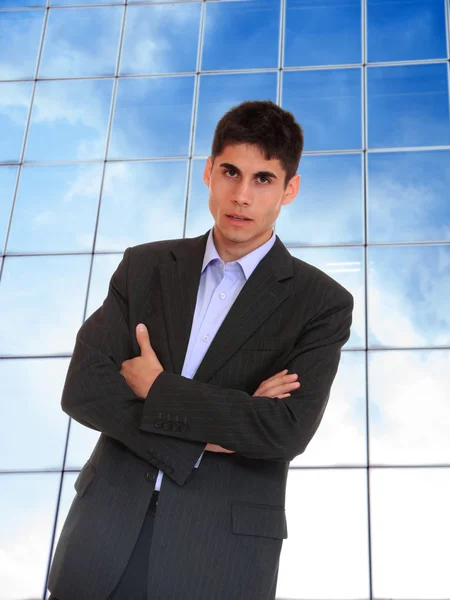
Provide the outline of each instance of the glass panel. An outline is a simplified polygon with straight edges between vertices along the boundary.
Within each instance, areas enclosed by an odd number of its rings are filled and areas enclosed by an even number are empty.
[[[1,4],[1,8],[8,8],[37,7],[45,7],[48,0],[2,0]]]
[[[446,57],[445,8],[444,0],[402,0],[402,2],[394,2],[390,0],[367,0],[368,53],[369,61],[374,62],[416,60]]]
[[[3,517],[0,521],[0,551],[1,597],[6,600],[27,598],[34,599],[42,598],[50,550],[60,479],[60,473],[34,474],[20,475],[6,474],[0,475],[0,513]]]
[[[19,162],[21,155],[23,141],[26,123],[29,111],[33,82],[8,82],[6,83],[0,83],[0,130],[2,133],[0,137],[0,162]]]
[[[128,163],[107,164],[96,245],[96,251],[123,251],[129,246],[158,240],[182,238],[186,198],[187,161],[166,161],[162,162]]]
[[[109,151],[109,158],[149,158],[177,156],[187,156],[189,152],[194,81],[194,76],[156,78],[145,79],[123,79],[119,81],[111,141]]]
[[[253,74],[211,75],[202,75],[200,79],[195,146],[195,155],[200,156],[206,156],[210,154],[213,134],[218,121],[230,108],[248,99],[257,100],[269,100],[276,101],[277,73],[255,73]]]
[[[113,4],[123,4],[126,0],[50,0],[50,4],[53,6],[62,6],[83,5],[90,5]]]
[[[120,252],[119,254],[101,255],[96,254],[94,255],[87,308],[86,313],[86,318],[101,306],[107,295],[111,277],[118,266],[123,255]]]
[[[8,80],[26,78],[34,78],[45,13],[45,11],[6,11],[0,13],[0,79]]]
[[[302,157],[299,169],[301,176],[301,184],[299,193],[292,203],[283,207],[277,221],[277,233],[285,244],[346,244],[364,243],[364,223],[362,169],[362,154],[351,155],[321,156],[307,155]]]
[[[450,144],[449,94],[448,89],[448,70],[446,64],[430,64],[426,65],[417,65],[369,68],[367,72],[368,100],[368,132],[369,148],[429,146]]]
[[[420,152],[370,153],[368,157],[368,229],[370,242],[441,241],[450,240],[450,205],[448,199],[448,190],[450,190],[450,151],[425,151]]]
[[[280,15],[280,2],[272,0],[245,1],[207,3],[204,30],[202,65],[202,70],[226,70],[264,68],[277,68],[278,62]]]
[[[448,383],[448,374],[450,370],[450,350],[428,350],[426,351],[406,351],[370,352],[369,359],[370,461],[374,464],[450,464],[450,395]]]
[[[331,69],[314,71],[283,72],[283,89],[282,104],[284,108],[292,112],[304,129],[305,139],[305,150],[309,151],[358,149],[362,148],[361,83],[361,69]]]
[[[74,346],[76,334],[82,323],[91,255],[82,256],[6,257],[0,287],[0,313],[4,317],[0,322],[0,354],[13,355],[42,355],[52,353],[70,353]]]
[[[68,165],[39,167],[33,166],[24,167],[22,171],[7,248],[8,252],[61,252],[92,251],[95,225],[97,214],[102,172],[102,164],[91,165]]]
[[[27,161],[60,161],[104,159],[107,128],[109,117],[113,80],[38,81],[36,91],[33,105],[32,116],[25,157]]]
[[[18,169],[15,167],[0,167],[0,252],[4,251],[3,250],[11,212]]]
[[[368,297],[369,341],[370,347],[410,347],[441,346],[450,345],[450,315],[448,309],[450,274],[450,245],[374,247],[369,248]]]
[[[367,465],[366,424],[366,387],[365,356],[363,352],[342,352],[338,370],[323,419],[316,433],[304,453],[295,458],[290,464],[304,466]],[[301,372],[298,379],[301,383]]]
[[[313,2],[309,0],[287,0],[286,7],[284,65],[288,67],[361,63],[361,0],[324,0]]]
[[[80,424],[76,421],[71,419],[69,441],[66,459],[66,468],[76,468],[80,469],[85,463],[91,454],[100,435],[100,432]]]
[[[71,505],[75,495],[74,484],[79,472],[65,472],[63,476],[63,481],[59,505],[54,545],[52,549],[52,561],[55,553],[57,543],[59,539],[62,529]]]
[[[185,237],[195,237],[203,234],[215,224],[210,211],[208,203],[209,191],[203,180],[203,175],[206,159],[195,159],[192,164],[187,219]]]
[[[367,489],[366,471],[362,469],[355,470],[336,469],[332,470],[291,470],[288,477],[286,507],[288,539],[283,542],[276,598],[284,599],[337,600],[354,598],[369,599]]]
[[[69,77],[103,75],[114,75],[116,67],[119,39],[124,9],[119,7],[101,7],[99,8],[82,8],[70,10],[50,10],[46,32],[44,47],[39,72],[39,77]]]
[[[120,69],[121,74],[172,73],[187,71],[197,71],[197,59],[201,3],[181,5],[177,4],[162,6],[134,6],[127,9],[126,23]]]
[[[0,470],[17,470],[62,468],[68,425],[68,416],[60,409],[61,395],[68,366],[68,359],[47,359],[13,360],[1,359],[0,364],[1,399],[0,404]]]
[[[448,542],[450,535],[450,521],[448,517],[448,511],[450,496],[450,469],[441,468],[437,469],[375,469],[371,471],[371,507],[372,571],[374,598],[378,600],[386,598],[409,598],[413,599],[450,598],[450,579],[448,575]]]
[[[292,255],[320,269],[346,288],[354,297],[353,321],[350,338],[344,348],[365,348],[365,328],[364,253],[363,248],[334,248],[290,248],[289,250]]]

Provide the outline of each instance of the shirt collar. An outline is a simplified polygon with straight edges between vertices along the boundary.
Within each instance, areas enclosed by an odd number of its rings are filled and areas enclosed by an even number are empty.
[[[273,246],[276,240],[275,230],[274,229],[271,238],[261,246],[252,251],[234,262],[240,265],[247,281],[248,279],[256,267]],[[202,268],[202,274],[205,269],[212,261],[217,260],[224,263],[218,253],[214,243],[213,234],[213,228],[211,228],[207,240]]]

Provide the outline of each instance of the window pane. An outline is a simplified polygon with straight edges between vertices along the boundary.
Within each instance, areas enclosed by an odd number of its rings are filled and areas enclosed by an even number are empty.
[[[448,199],[448,190],[450,190],[450,151],[427,151],[420,152],[370,153],[368,157],[368,229],[370,242],[443,241],[450,239],[450,205]]]
[[[346,244],[363,243],[364,239],[363,192],[362,173],[362,157],[359,153],[350,155],[322,156],[307,155],[302,157],[298,172],[301,174],[301,184],[299,193],[292,203],[282,207],[277,223],[277,232],[285,244]]]
[[[37,83],[30,128],[25,157],[27,161],[60,161],[104,159],[107,128],[109,118],[112,88],[112,79],[96,80],[42,81]]]
[[[210,154],[213,134],[218,121],[230,108],[248,99],[257,100],[269,100],[276,101],[277,73],[256,73],[254,74],[210,75],[201,76],[200,81],[195,144],[195,155],[200,156],[206,156]]]
[[[15,167],[4,167],[0,167],[0,252],[3,252],[4,244],[6,240],[6,236],[10,218],[18,169]]]
[[[90,5],[113,4],[123,4],[126,0],[50,0],[50,4],[53,6],[62,6],[83,5]]]
[[[59,504],[54,546],[52,550],[52,561],[61,532],[64,523],[75,495],[74,484],[79,472],[65,472],[63,476],[63,482]]]
[[[187,161],[165,161],[161,162],[127,163],[107,164],[96,245],[96,251],[123,251],[129,246],[158,240],[182,238],[186,198]]]
[[[277,590],[277,599],[340,600],[347,598],[369,599],[367,489],[366,471],[362,469],[335,469],[331,470],[291,470],[288,477],[286,507],[288,539],[283,542]]]
[[[33,166],[25,166],[22,171],[7,248],[8,252],[59,252],[92,251],[95,225],[97,213],[102,172],[102,164],[91,165],[69,165],[37,167]]]
[[[108,292],[109,284],[111,277],[118,266],[122,258],[122,253],[101,255],[97,254],[94,255],[87,308],[86,313],[86,317],[88,317],[103,304]]]
[[[194,81],[194,76],[156,78],[145,79],[123,79],[119,81],[111,141],[109,151],[109,158],[146,158],[187,156],[189,152]]]
[[[357,465],[362,466],[367,464],[366,421],[366,386],[365,353],[352,351],[342,353],[338,370],[323,419],[316,433],[304,453],[294,459],[290,465],[311,466]],[[301,383],[301,372],[298,379]]]
[[[120,7],[105,7],[101,8],[81,8],[69,10],[50,10],[46,32],[44,47],[39,72],[39,77],[67,77],[105,75],[114,75],[116,67],[120,31],[122,22],[124,9]]]
[[[368,56],[370,62],[396,61],[446,58],[445,9],[445,0],[404,0],[400,2],[394,2],[390,0],[368,0],[367,9],[368,43]]]
[[[450,579],[448,575],[448,542],[450,535],[450,522],[448,509],[450,501],[450,469],[441,468],[437,469],[375,469],[371,471],[371,506],[372,570],[374,598],[378,599],[387,598],[450,598]]]
[[[308,0],[286,0],[286,8],[284,65],[288,67],[361,63],[361,0],[324,0],[312,2]]]
[[[29,111],[33,83],[29,82],[9,82],[0,84],[0,162],[19,162],[21,155],[26,123]]]
[[[8,80],[26,78],[34,78],[45,13],[45,11],[6,11],[0,13],[0,79]]]
[[[190,188],[185,237],[195,237],[203,234],[215,224],[211,214],[208,203],[209,191],[203,180],[203,175],[206,159],[194,159],[192,165],[190,183]]]
[[[0,360],[0,470],[17,470],[62,468],[68,425],[68,418],[61,408],[61,394],[68,366],[68,359],[58,359]]]
[[[81,469],[91,454],[101,433],[83,425],[72,419],[70,426],[70,430],[69,441],[66,458],[66,468],[76,468]]]
[[[2,0],[1,8],[8,8],[37,7],[45,7],[48,0]]]
[[[0,475],[0,513],[4,517],[0,518],[1,593],[3,599],[41,598],[44,588],[54,522],[60,478],[60,473],[19,475],[7,474]]]
[[[204,30],[202,65],[202,70],[227,70],[261,68],[276,68],[278,64],[279,36],[280,22],[280,0],[254,0],[253,1],[213,2],[207,3]]]
[[[0,313],[3,317],[0,323],[0,354],[13,355],[39,355],[72,352],[76,334],[82,322],[91,256],[84,256],[6,257],[0,287]]]
[[[369,343],[373,347],[410,347],[441,346],[450,345],[450,315],[448,309],[450,274],[450,245],[375,247],[369,248],[368,297]]]
[[[430,64],[428,65],[417,65],[369,68],[367,73],[368,99],[368,132],[369,148],[426,146],[450,144],[449,98],[447,68],[446,64]]]
[[[284,108],[292,112],[304,129],[306,151],[360,149],[362,146],[361,87],[361,69],[331,69],[314,71],[283,72],[283,89],[282,104]]]
[[[363,248],[353,248],[290,248],[290,254],[320,269],[346,288],[354,297],[353,321],[350,338],[344,348],[365,348],[365,302],[364,279],[364,253]]]
[[[173,73],[187,71],[197,71],[197,59],[201,3],[182,5],[178,4],[153,6],[130,6],[127,10],[126,23],[120,69],[121,74]]]
[[[370,461],[374,464],[450,464],[450,395],[448,383],[448,374],[450,370],[450,350],[428,350],[426,351],[408,351],[370,352],[369,359]]]

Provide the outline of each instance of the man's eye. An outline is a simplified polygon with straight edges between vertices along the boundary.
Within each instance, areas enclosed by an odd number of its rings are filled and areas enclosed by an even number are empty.
[[[234,177],[232,176],[236,175],[236,171],[235,171],[228,169],[224,171],[225,174],[231,177]]]
[[[266,184],[270,184],[271,182],[271,180],[269,178],[262,176],[258,178],[261,183]]]

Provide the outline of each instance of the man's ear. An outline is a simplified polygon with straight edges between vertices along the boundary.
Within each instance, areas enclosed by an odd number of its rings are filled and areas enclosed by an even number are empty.
[[[297,174],[291,178],[285,190],[282,205],[286,205],[291,203],[295,198],[298,193],[300,187],[301,175]]]
[[[209,188],[210,185],[211,173],[213,165],[213,161],[211,157],[208,157],[206,161],[204,171],[203,178],[205,185]]]

